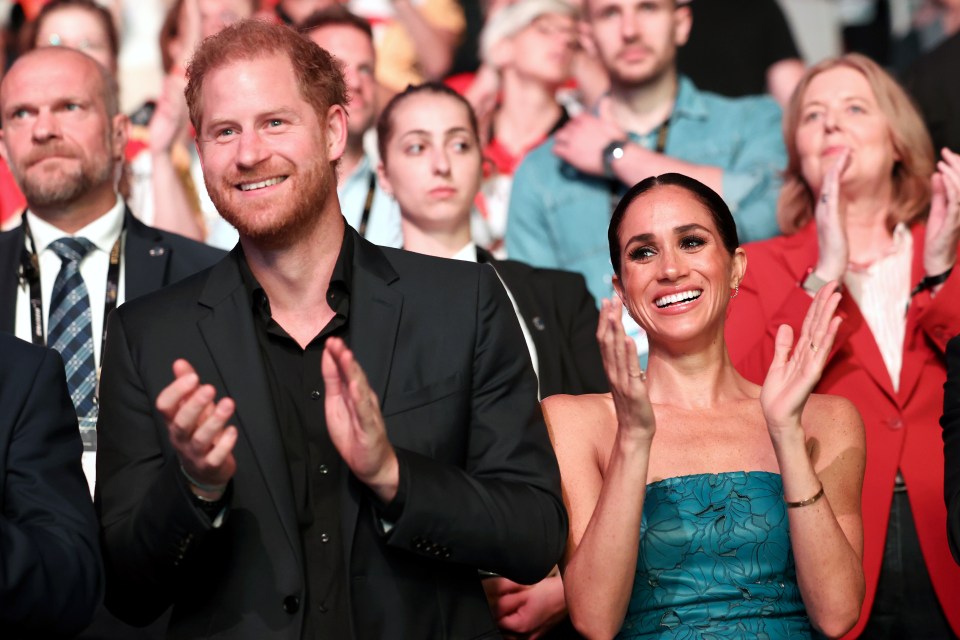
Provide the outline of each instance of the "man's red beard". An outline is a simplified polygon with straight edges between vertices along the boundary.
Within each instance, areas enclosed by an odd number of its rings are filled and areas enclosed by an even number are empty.
[[[218,188],[209,189],[209,195],[221,216],[237,229],[240,235],[251,240],[264,249],[280,249],[291,246],[313,226],[324,209],[332,190],[330,182],[331,168],[324,170],[325,164],[321,160],[305,167],[301,166],[298,172],[286,178],[284,182],[297,178],[296,188],[287,198],[286,202],[273,202],[266,212],[259,210],[252,204],[242,204],[228,196],[240,193],[236,186],[240,182],[251,183],[277,176],[276,172],[261,177],[257,175],[266,173],[261,169],[255,173],[235,175],[221,182]]]

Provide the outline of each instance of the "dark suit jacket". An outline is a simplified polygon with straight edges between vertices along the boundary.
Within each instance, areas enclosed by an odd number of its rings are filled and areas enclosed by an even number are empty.
[[[122,265],[124,270],[124,300],[128,301],[182,279],[210,266],[225,255],[222,251],[172,233],[164,232],[143,224],[127,209],[125,213],[125,226],[126,232]],[[24,240],[22,226],[0,234],[0,333],[13,333],[15,329],[16,302],[18,289],[18,272]],[[131,640],[135,638],[146,640],[162,637],[162,621],[146,630],[134,629],[113,618],[106,610],[101,608],[90,627],[80,637],[86,640]]]
[[[126,234],[124,246],[123,266],[125,283],[124,300],[128,301],[182,279],[212,265],[224,255],[222,251],[172,233],[160,231],[142,223],[127,209],[125,215]],[[18,282],[18,273],[24,240],[22,226],[0,234],[0,332],[14,333]]]
[[[948,541],[954,558],[960,565],[960,335],[948,341],[946,352],[947,378],[944,387],[943,414],[940,421],[943,431],[945,472],[944,477],[944,493],[947,509],[947,527]]]
[[[350,345],[377,395],[400,462],[402,513],[385,534],[368,491],[344,470],[341,495],[342,543],[355,638],[466,638],[498,636],[476,572],[480,567],[528,584],[541,579],[560,558],[568,525],[559,492],[559,473],[536,400],[536,382],[516,319],[500,282],[490,268],[373,246],[352,232],[355,249],[350,299]],[[101,386],[97,497],[108,578],[106,604],[121,618],[145,623],[172,603],[171,638],[299,639],[303,621],[304,563],[287,464],[255,334],[251,304],[241,280],[237,251],[211,269],[148,297],[123,305],[110,319]],[[178,466],[162,416],[153,408],[156,395],[172,381],[171,363],[176,356],[189,359],[203,380],[238,403],[233,422],[241,433],[234,451],[237,463],[228,516],[218,529],[194,504]]]
[[[82,450],[76,415],[68,392],[63,363],[56,351],[34,346],[9,335],[0,334],[0,523],[0,634],[5,638],[45,638],[78,632],[89,622],[102,595],[102,571],[95,516],[80,462]]]
[[[599,316],[595,300],[589,292],[582,274],[560,270],[535,268],[522,262],[496,259],[487,251],[477,247],[478,261],[493,266],[513,296],[532,337],[539,362],[540,396],[544,398],[560,393],[577,395],[587,393],[606,393],[609,389],[596,337]]]
[[[904,84],[919,107],[932,139],[938,158],[942,148],[947,147],[954,151],[960,150],[960,85],[957,81],[957,70],[960,66],[960,33],[956,33],[931,51],[917,59],[904,77]]]

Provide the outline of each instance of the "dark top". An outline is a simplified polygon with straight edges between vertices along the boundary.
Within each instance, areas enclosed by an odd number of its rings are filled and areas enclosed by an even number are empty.
[[[944,388],[943,414],[940,421],[943,431],[945,471],[944,494],[947,510],[947,531],[951,552],[956,562],[960,565],[960,336],[953,338],[948,344],[946,349],[947,377]]]
[[[767,70],[775,63],[787,59],[800,57],[788,23],[776,0],[693,0],[690,4],[693,17],[693,23],[688,42],[679,50],[677,61],[680,73],[690,77],[699,89],[733,97],[767,93]]]
[[[353,249],[352,237],[346,233],[329,284],[327,296],[335,315],[303,349],[272,316],[269,299],[243,259],[239,261],[242,278],[253,309],[255,330],[287,460],[306,565],[307,593],[304,604],[305,610],[303,638],[337,640],[351,636],[341,530],[339,498],[342,460],[328,434],[324,408],[325,390],[321,367],[321,360],[327,338],[332,335],[348,341],[348,327]]]
[[[957,33],[917,60],[904,77],[904,85],[911,94],[920,110],[934,143],[934,148],[938,155],[943,146],[955,151],[960,150],[960,85],[957,81],[957,71],[960,67],[960,33]]]

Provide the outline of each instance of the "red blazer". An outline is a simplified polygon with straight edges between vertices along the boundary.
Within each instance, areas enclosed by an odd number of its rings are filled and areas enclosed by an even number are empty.
[[[934,299],[927,291],[917,294],[908,309],[899,390],[894,389],[876,342],[855,301],[844,295],[838,310],[844,319],[816,392],[843,396],[856,404],[864,422],[867,447],[863,501],[865,597],[861,618],[848,637],[856,637],[865,625],[874,601],[881,565],[896,472],[899,466],[905,481],[926,566],[943,609],[955,633],[960,633],[960,568],[954,563],[948,546],[944,486],[943,444],[938,420],[942,409],[946,342],[960,331],[960,273],[953,273]],[[817,261],[818,249],[815,224],[811,222],[795,235],[745,245],[749,265],[737,298],[732,300],[725,333],[731,358],[744,377],[761,384],[772,359],[775,333],[780,324],[790,324],[797,336],[812,299],[799,285]],[[919,224],[912,227],[913,245],[911,287],[921,280],[925,225]]]

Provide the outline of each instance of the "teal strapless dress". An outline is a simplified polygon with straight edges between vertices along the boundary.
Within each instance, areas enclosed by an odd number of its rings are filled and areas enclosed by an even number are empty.
[[[625,621],[618,638],[708,639],[712,640],[749,639],[775,640],[820,637],[812,631],[798,587],[780,475],[766,472],[733,472],[672,477],[647,486],[636,575]]]

